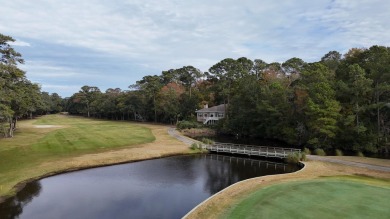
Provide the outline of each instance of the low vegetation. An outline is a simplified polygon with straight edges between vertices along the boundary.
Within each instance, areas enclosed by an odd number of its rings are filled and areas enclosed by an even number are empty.
[[[336,149],[335,152],[335,156],[343,156],[343,152],[339,149]]]
[[[326,156],[326,152],[322,149],[318,148],[314,150],[314,154],[317,155],[322,156]]]
[[[195,121],[184,121],[186,120],[178,122],[176,126],[178,130],[188,129],[197,128],[201,128],[204,126],[200,123]]]

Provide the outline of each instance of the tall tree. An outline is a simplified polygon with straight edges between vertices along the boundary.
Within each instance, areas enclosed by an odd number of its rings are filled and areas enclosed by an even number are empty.
[[[153,104],[154,116],[154,121],[157,122],[157,110],[156,101],[157,95],[161,88],[163,86],[161,77],[154,75],[153,76],[147,75],[149,76],[144,76],[142,80],[136,82],[136,84],[129,87],[134,88],[140,90],[148,97],[152,99]]]
[[[306,124],[310,133],[308,144],[314,148],[320,148],[327,149],[332,147],[338,130],[337,122],[340,117],[340,113],[341,107],[339,103],[336,99],[334,86],[332,83],[334,80],[334,75],[329,71],[327,67],[319,63],[315,63],[309,65],[302,73],[302,78],[300,82],[301,86],[305,88],[308,92],[307,103],[307,107],[304,112],[307,117]]]
[[[24,60],[21,58],[21,54],[17,52],[13,49],[9,43],[15,41],[12,37],[0,34],[0,121],[0,125],[3,131],[4,137],[13,137],[13,132],[16,128],[16,119],[15,112],[12,108],[13,97],[17,97],[19,93],[20,89],[20,82],[25,80],[25,73],[17,67],[18,64],[23,64]],[[8,128],[6,128],[4,123],[8,123]]]

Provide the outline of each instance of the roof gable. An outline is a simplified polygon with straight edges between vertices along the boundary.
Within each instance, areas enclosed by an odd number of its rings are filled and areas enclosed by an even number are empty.
[[[195,111],[195,112],[199,113],[214,112],[224,113],[225,111],[225,104],[221,104],[221,105],[214,106],[209,108],[205,108]]]

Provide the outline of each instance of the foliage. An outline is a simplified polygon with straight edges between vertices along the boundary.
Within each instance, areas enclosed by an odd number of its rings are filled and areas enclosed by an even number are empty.
[[[303,153],[304,153],[308,155],[312,154],[311,153],[310,149],[306,148],[303,149]]]
[[[364,155],[361,151],[357,151],[356,154],[357,157],[364,157]]]
[[[41,92],[39,85],[31,82],[25,77],[25,72],[20,69],[18,65],[24,63],[20,53],[16,52],[10,43],[16,41],[11,37],[0,34],[0,136],[9,137],[13,137],[14,132],[17,128],[17,123],[19,119],[28,117],[31,118],[35,115],[40,114],[45,114],[51,112],[59,112],[62,108],[62,99],[56,94],[49,95],[47,92]]]
[[[322,149],[318,148],[314,150],[314,154],[320,156],[326,156],[326,152]]]
[[[178,122],[176,126],[178,130],[188,129],[195,128],[200,128],[203,126],[200,123],[188,121],[182,121]]]
[[[197,143],[192,143],[190,148],[191,150],[195,150],[199,149],[199,147]]]
[[[202,142],[205,144],[210,144],[208,145],[214,144],[214,141],[210,139],[206,138],[202,138],[201,141]]]
[[[260,59],[250,60],[244,56],[238,59],[226,58],[210,67],[208,72],[203,72],[191,65],[164,71],[159,74],[145,76],[134,84],[129,86],[130,90],[123,91],[118,88],[110,88],[102,93],[98,87],[85,85],[76,93],[64,100],[56,94],[41,92],[39,86],[27,80],[23,71],[17,65],[23,63],[21,56],[9,43],[15,41],[11,37],[0,35],[0,121],[1,125],[0,134],[12,137],[18,119],[32,117],[39,114],[56,113],[64,110],[72,114],[116,120],[151,121],[178,125],[178,130],[201,126],[196,121],[196,110],[202,108],[205,103],[211,106],[226,104],[225,116],[213,128],[222,133],[243,137],[248,136],[280,140],[292,145],[314,149],[357,151],[368,152],[389,151],[390,127],[390,47],[374,46],[367,48],[352,48],[343,56],[336,51],[331,51],[324,55],[319,62],[307,63],[296,57],[291,58],[282,63],[268,63]]]
[[[301,155],[298,153],[290,153],[292,154],[288,154],[287,158],[284,160],[288,163],[294,164],[298,164],[301,159]]]
[[[335,149],[335,156],[343,156],[343,152],[339,149]]]

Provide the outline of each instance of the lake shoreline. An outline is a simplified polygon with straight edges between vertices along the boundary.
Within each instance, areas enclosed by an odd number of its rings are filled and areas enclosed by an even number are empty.
[[[12,194],[0,196],[0,203],[13,196],[19,191],[24,188],[27,183],[60,174],[82,170],[101,167],[142,161],[180,155],[190,155],[198,152],[189,149],[189,146],[168,134],[169,126],[153,124],[142,124],[138,123],[138,125],[149,128],[157,140],[149,143],[141,144],[134,148],[126,148],[126,147],[98,153],[87,154],[75,157],[44,163],[34,168],[42,168],[41,174],[34,175],[16,184],[12,189]],[[201,203],[187,214],[188,218],[210,217],[207,213],[210,209],[214,209],[217,203],[223,203],[216,209],[215,213],[222,208],[227,207],[244,196],[261,188],[275,184],[304,179],[312,179],[324,176],[347,175],[359,174],[388,179],[390,177],[388,173],[377,171],[370,171],[366,169],[357,167],[351,167],[339,164],[328,163],[320,161],[306,161],[302,169],[292,173],[265,176],[253,178],[236,183],[224,189]],[[365,158],[355,158],[359,160]],[[236,187],[241,187],[238,191]]]
[[[152,142],[141,144],[136,147],[123,147],[100,152],[87,154],[69,158],[55,159],[49,162],[45,162],[33,167],[40,170],[36,173],[29,176],[14,185],[9,191],[1,191],[0,199],[0,203],[2,203],[7,199],[15,196],[17,192],[24,188],[26,184],[38,180],[52,176],[70,172],[94,168],[95,168],[142,161],[180,155],[188,155],[196,153],[196,151],[190,150],[189,146],[169,135],[168,130],[170,126],[155,124],[146,124],[137,123],[137,125],[150,129],[156,139]],[[1,187],[0,189],[2,190],[5,188]]]

